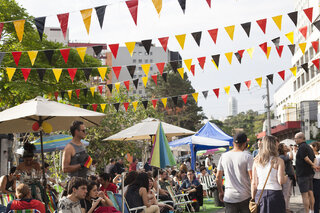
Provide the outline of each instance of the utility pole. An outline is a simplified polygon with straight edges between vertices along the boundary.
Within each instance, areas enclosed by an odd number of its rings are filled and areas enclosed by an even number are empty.
[[[267,97],[267,103],[266,107],[267,111],[267,124],[266,135],[271,135],[271,116],[270,107],[271,109],[270,101],[269,86],[269,81],[270,80],[266,79],[266,84],[267,94],[266,99]]]

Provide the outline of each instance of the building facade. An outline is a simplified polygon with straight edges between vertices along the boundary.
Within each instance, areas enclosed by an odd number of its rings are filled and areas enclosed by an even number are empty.
[[[235,97],[230,97],[228,101],[228,116],[236,116],[238,113],[238,103]]]

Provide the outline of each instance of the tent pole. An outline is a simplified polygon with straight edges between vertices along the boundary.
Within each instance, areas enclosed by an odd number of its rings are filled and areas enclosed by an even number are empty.
[[[122,213],[124,213],[124,175],[123,174],[125,173],[121,173],[121,185],[122,191],[121,189],[122,203],[122,208],[121,209]]]
[[[45,166],[44,157],[43,142],[43,133],[41,129],[40,131],[40,135],[41,147],[41,151],[42,165],[42,169],[43,181],[43,185],[44,189],[43,189],[46,193],[47,180],[46,182],[45,171]],[[49,206],[48,205],[47,199],[44,199],[45,205],[45,206]],[[41,122],[41,117],[40,120]]]
[[[160,167],[158,170],[157,183],[157,201],[159,201],[159,193],[160,189],[158,188],[160,188],[159,183],[159,173]]]

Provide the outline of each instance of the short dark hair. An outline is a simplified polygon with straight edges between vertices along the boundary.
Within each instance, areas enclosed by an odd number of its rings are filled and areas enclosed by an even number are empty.
[[[16,167],[14,166],[10,169],[9,174],[14,174],[16,170]]]
[[[176,176],[177,172],[176,170],[172,170],[171,173],[172,176]]]
[[[70,127],[70,131],[73,137],[75,134],[75,130],[81,131],[80,130],[80,125],[81,125],[85,124],[81,121],[73,121]]]
[[[109,163],[111,163],[115,162],[115,159],[114,158],[110,158],[109,161]]]
[[[234,142],[240,144],[247,142],[247,135],[245,133],[241,132],[241,133],[236,134],[234,138]]]
[[[207,169],[203,166],[200,167],[200,171],[201,173],[204,169],[205,170]]]
[[[68,195],[72,194],[73,192],[73,188],[78,189],[79,187],[84,185],[87,186],[87,180],[81,177],[72,177],[69,182],[68,185]]]
[[[101,178],[105,181],[111,182],[111,178],[112,178],[110,174],[106,173],[100,173],[99,176]]]
[[[194,174],[195,173],[194,170],[190,169],[192,170],[188,170],[188,172],[192,172]]]
[[[96,181],[97,180],[97,176],[95,175],[90,175],[89,177],[88,175],[88,180],[90,178],[91,181]]]

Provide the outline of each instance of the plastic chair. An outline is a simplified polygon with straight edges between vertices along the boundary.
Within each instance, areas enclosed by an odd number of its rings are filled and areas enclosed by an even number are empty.
[[[129,208],[129,207],[124,197],[124,213],[130,213],[134,212],[135,213],[139,211],[137,210],[145,210],[146,208],[146,206],[137,207],[133,208]],[[120,208],[120,211],[122,211],[122,195],[120,194],[114,194],[115,197],[118,204]]]
[[[188,193],[180,194],[176,194],[171,186],[167,186],[167,191],[168,191],[170,196],[173,201],[174,205],[174,207],[179,206],[185,206],[189,212],[193,211],[195,211],[194,210],[192,206],[193,205],[189,205],[191,206],[191,211],[188,205],[193,203],[193,201],[189,200]]]
[[[14,195],[10,194],[0,194],[0,204],[6,206],[7,206],[9,202],[13,201],[15,199]]]
[[[107,191],[107,195],[116,209],[116,210],[121,211],[121,210],[118,203],[117,202],[117,201],[112,191]]]
[[[26,209],[22,210],[10,210],[9,213],[41,213],[41,212],[35,209]]]

